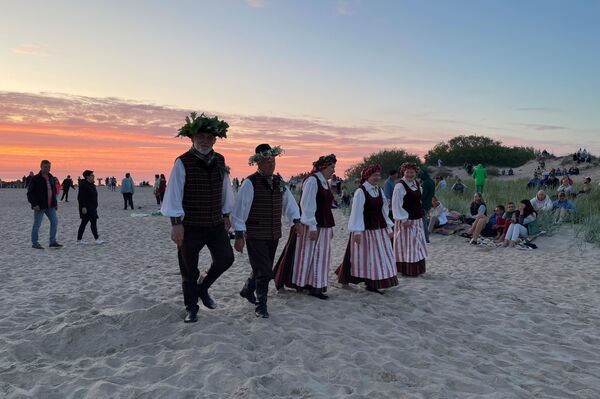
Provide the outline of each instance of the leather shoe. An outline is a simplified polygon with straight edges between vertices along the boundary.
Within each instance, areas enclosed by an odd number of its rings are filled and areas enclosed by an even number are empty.
[[[198,311],[197,309],[195,310],[188,310],[187,313],[186,317],[184,319],[184,323],[193,323],[198,321],[197,315]]]
[[[202,302],[205,307],[211,310],[217,308],[216,304],[213,299],[212,299],[208,293],[208,290],[201,287],[199,287],[198,294],[199,298]]]
[[[256,308],[255,313],[256,317],[261,318],[269,318],[269,314],[267,310],[266,306],[260,306]]]
[[[319,299],[323,300],[327,300],[329,297],[325,294],[321,292],[311,292],[310,295]]]
[[[251,291],[245,287],[239,292],[239,293],[241,297],[246,299],[249,303],[254,304],[256,304],[256,298],[253,292],[249,292]]]

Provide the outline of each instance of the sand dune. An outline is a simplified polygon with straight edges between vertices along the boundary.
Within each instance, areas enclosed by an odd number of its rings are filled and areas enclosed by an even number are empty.
[[[169,241],[169,220],[161,217],[131,217],[131,211],[123,211],[120,194],[100,190],[99,229],[105,246],[75,246],[78,219],[75,202],[59,205],[59,239],[65,249],[37,251],[30,248],[31,215],[23,190],[0,190],[0,237],[2,242],[0,308],[0,398],[456,398],[600,398],[600,274],[597,249],[587,248],[580,252],[567,229],[564,237],[538,238],[539,249],[533,251],[473,248],[457,237],[432,236],[427,275],[417,279],[401,279],[399,286],[380,297],[356,286],[345,289],[333,282],[328,302],[290,291],[277,292],[270,286],[270,320],[255,319],[251,306],[237,294],[250,269],[246,255],[236,255],[236,263],[210,290],[220,307],[212,311],[202,308],[198,324],[183,324],[184,314],[174,245]],[[347,236],[343,214],[336,212],[335,263],[341,261]],[[150,190],[141,190],[133,197],[141,214],[157,210]],[[41,243],[46,246],[48,221],[41,228]],[[200,258],[203,270],[208,265],[208,252]]]

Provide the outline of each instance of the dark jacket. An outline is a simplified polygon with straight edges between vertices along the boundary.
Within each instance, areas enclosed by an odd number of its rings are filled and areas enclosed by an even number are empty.
[[[433,180],[429,176],[428,172],[422,169],[419,174],[420,179],[421,177],[422,195],[422,199],[421,197],[423,209],[427,212],[432,208],[432,199],[435,195],[435,184]]]
[[[98,202],[97,198],[98,196],[96,186],[84,179],[82,179],[79,185],[78,198],[80,218],[88,218],[92,219],[94,218],[98,218],[97,210],[98,206]],[[82,208],[86,208],[87,214],[85,215],[81,214]]]
[[[37,205],[41,209],[48,209],[48,198],[47,183],[41,172],[31,178],[27,191],[27,197],[28,201],[31,205],[32,209]],[[56,208],[57,206],[55,179],[53,175],[49,174],[49,178],[52,196],[51,208]]]
[[[69,178],[65,178],[62,183],[62,187],[63,191],[66,191],[70,189],[70,188],[74,188],[73,180]]]

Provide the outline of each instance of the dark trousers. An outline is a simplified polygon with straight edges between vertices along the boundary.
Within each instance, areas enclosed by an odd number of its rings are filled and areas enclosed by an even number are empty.
[[[81,220],[81,222],[78,230],[77,239],[78,241],[81,240],[85,231],[87,225],[89,221],[91,229],[93,235],[96,240],[99,236],[97,230],[97,218],[95,217],[89,218],[91,217],[84,216]]]
[[[183,245],[178,248],[178,256],[180,271],[182,278],[182,287],[185,305],[187,310],[198,309],[198,293],[199,289],[207,290],[233,263],[234,257],[228,234],[225,230],[223,224],[211,227],[196,227],[184,226],[184,238]],[[198,267],[199,253],[206,245],[210,252],[212,259],[211,265],[201,284],[197,283],[200,275]]]
[[[63,193],[61,197],[61,201],[66,200],[67,203],[68,201],[69,188],[67,188],[63,190]]]
[[[124,201],[124,209],[127,209],[128,204],[130,206],[132,210],[134,209],[133,200],[133,193],[122,193]]]
[[[161,203],[161,197],[158,193],[157,195],[155,195],[157,205],[160,205]]]
[[[268,287],[270,281],[273,277],[272,271],[276,252],[279,240],[263,240],[247,239],[246,244],[249,258],[252,270],[245,287],[251,292],[256,292],[257,302],[257,307],[266,306],[267,301]]]

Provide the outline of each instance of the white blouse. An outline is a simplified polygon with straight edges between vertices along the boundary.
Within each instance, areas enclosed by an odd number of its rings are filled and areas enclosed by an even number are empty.
[[[300,201],[300,206],[302,214],[301,217],[301,223],[309,226],[309,231],[316,231],[317,227],[316,212],[317,208],[316,197],[318,191],[317,180],[324,189],[329,189],[329,185],[327,181],[324,177],[321,172],[315,173],[316,178],[309,177],[304,182],[302,188],[302,195]]]
[[[403,207],[403,201],[406,191],[403,184],[399,182],[395,187],[393,192],[392,201],[392,211],[394,220],[401,220],[399,221],[408,220],[409,215],[407,211]],[[413,192],[420,188],[422,193],[422,187],[417,186],[416,179],[410,182],[402,178],[402,179],[408,186]]]
[[[361,232],[365,231],[364,218],[364,207],[366,200],[363,190],[359,188],[355,191],[348,226],[348,230],[351,232]],[[389,210],[389,204],[387,198],[383,195],[383,204],[381,210],[389,230],[393,225],[393,223],[388,216]],[[381,190],[378,186],[374,186],[366,181],[363,184],[369,195],[373,198],[378,198],[381,194]]]

